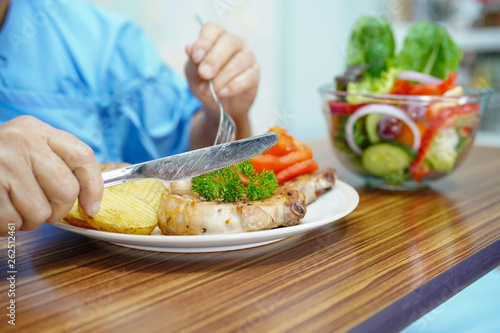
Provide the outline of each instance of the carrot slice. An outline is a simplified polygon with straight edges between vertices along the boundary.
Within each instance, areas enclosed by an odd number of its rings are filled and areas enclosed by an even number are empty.
[[[253,163],[253,165],[255,170],[260,173],[264,170],[272,170],[276,173],[292,165],[305,160],[312,158],[312,150],[309,148],[304,146],[301,150],[294,151],[282,156],[278,156],[267,154],[267,153],[259,155],[249,160]]]
[[[318,167],[317,163],[312,159],[313,154],[311,149],[300,141],[292,136],[288,134],[287,130],[280,127],[274,127],[268,131],[273,131],[279,134],[279,138],[278,142],[274,147],[262,154],[251,159],[254,168],[259,174],[265,170],[272,170],[275,174],[279,185],[298,176],[316,170]]]
[[[297,140],[293,137],[288,134],[287,130],[279,127],[274,127],[269,130],[269,132],[275,132],[279,135],[279,139],[275,146],[269,149],[265,154],[275,155],[278,156],[282,156],[287,154],[293,151],[298,149],[302,144]]]
[[[401,131],[395,139],[397,141],[400,143],[405,145],[411,148],[413,145],[414,137],[413,133],[409,127],[409,126],[404,123],[402,125]],[[424,137],[425,132],[428,128],[422,123],[417,121],[416,123],[418,127],[421,134],[421,137]]]
[[[303,174],[307,173],[312,172],[318,169],[318,165],[315,161],[311,159],[305,160],[292,165],[282,170],[275,175],[279,185],[283,184],[285,182],[293,179]]]

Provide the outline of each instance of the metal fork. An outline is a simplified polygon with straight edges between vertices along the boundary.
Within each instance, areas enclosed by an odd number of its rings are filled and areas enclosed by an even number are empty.
[[[229,114],[225,111],[216,94],[213,85],[212,80],[209,80],[208,82],[211,93],[214,100],[219,108],[220,112],[220,117],[218,131],[215,140],[214,145],[230,142],[234,140],[236,135],[236,126],[234,121]],[[200,17],[196,14],[196,18],[201,27],[203,26],[203,22]]]

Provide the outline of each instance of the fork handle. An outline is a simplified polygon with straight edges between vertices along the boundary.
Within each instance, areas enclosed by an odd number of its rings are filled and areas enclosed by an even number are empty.
[[[213,86],[212,80],[209,80],[209,88],[213,97],[213,98],[218,106],[220,107],[221,104],[215,92],[215,90]],[[195,16],[195,17],[198,22],[201,28],[204,25],[203,21],[201,18],[197,13]]]
[[[209,80],[209,87],[214,100],[215,100],[216,103],[220,108],[221,104],[219,101],[214,89],[213,85],[212,80]]]

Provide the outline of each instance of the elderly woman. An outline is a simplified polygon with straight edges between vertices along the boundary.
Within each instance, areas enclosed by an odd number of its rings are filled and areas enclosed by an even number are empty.
[[[99,162],[110,161],[139,162],[212,144],[217,130],[219,112],[208,90],[208,80],[212,80],[221,101],[236,122],[239,138],[250,135],[248,112],[256,94],[259,78],[259,65],[244,40],[225,30],[217,24],[208,23],[203,26],[196,41],[186,46],[187,62],[185,68],[187,82],[178,77],[160,58],[150,42],[136,25],[126,18],[103,10],[81,0],[15,1],[0,0],[0,234],[6,235],[8,223],[15,223],[18,230],[34,229],[45,221],[56,221],[65,216],[77,198],[87,214],[94,215],[98,212],[103,190]]]

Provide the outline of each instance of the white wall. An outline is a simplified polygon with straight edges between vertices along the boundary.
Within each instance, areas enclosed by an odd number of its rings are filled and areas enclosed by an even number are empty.
[[[282,37],[285,41],[284,47],[279,51],[282,55],[284,63],[282,70],[283,85],[281,107],[290,111],[288,122],[284,124],[292,132],[304,141],[328,135],[321,111],[321,103],[317,90],[318,86],[331,82],[336,75],[342,73],[345,68],[345,53],[350,32],[353,25],[360,15],[365,14],[373,15],[377,14],[378,2],[373,0],[337,1],[321,0],[311,1],[297,0],[289,1],[281,0],[281,6],[284,10],[282,18]]]
[[[390,13],[386,5],[380,6],[387,0],[353,0],[349,1],[335,0],[195,0],[174,1],[146,0],[141,1],[129,0],[91,0],[97,4],[125,14],[141,25],[155,44],[162,57],[181,74],[185,63],[184,45],[196,38],[199,28],[194,18],[195,14],[199,14],[205,21],[216,21],[237,34],[245,37],[259,60],[261,67],[261,78],[259,90],[251,115],[254,132],[261,132],[273,125],[285,126],[294,135],[303,140],[309,140],[325,136],[326,132],[317,91],[318,85],[332,81],[333,77],[344,70],[346,44],[353,24],[358,17],[363,14],[373,15]]]

